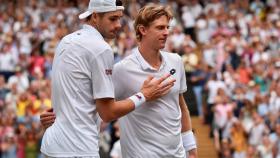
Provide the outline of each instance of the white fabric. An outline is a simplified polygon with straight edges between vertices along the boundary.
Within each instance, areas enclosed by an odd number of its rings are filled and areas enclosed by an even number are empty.
[[[140,92],[128,98],[130,99],[134,102],[135,108],[136,108],[143,104],[146,100],[144,95],[142,95],[144,94]]]
[[[26,91],[29,86],[29,83],[28,76],[24,74],[22,74],[18,76],[16,75],[11,76],[8,80],[8,84],[10,88],[13,84],[17,84],[17,88],[20,93],[22,93]]]
[[[87,17],[93,13],[94,12],[100,13],[104,12],[108,12],[120,10],[124,10],[124,7],[122,6],[116,6],[116,0],[90,0],[88,7],[88,10],[85,12],[79,15],[79,18],[82,19],[86,18]]]
[[[236,116],[231,116],[233,117],[229,118],[227,122],[223,131],[222,132],[222,138],[225,139],[229,139],[231,136],[231,129],[234,123],[238,121],[238,118],[234,117]]]
[[[212,66],[210,67],[215,67],[216,65],[216,63],[215,58],[217,53],[214,49],[210,48],[209,49],[205,49],[203,52],[203,58],[207,65]]]
[[[77,158],[99,158],[99,157],[85,156],[81,157],[74,157]],[[58,157],[51,157],[43,154],[43,158],[60,158]],[[72,157],[62,157],[65,158],[74,158]]]
[[[30,32],[26,33],[28,32],[18,32],[17,36],[20,42],[20,53],[30,55],[30,54],[32,50],[31,37],[32,39],[33,34]]]
[[[260,157],[263,158],[273,158],[272,148],[270,146],[266,146],[263,144],[257,146],[257,150],[260,154]]]
[[[227,125],[228,121],[228,113],[233,111],[233,105],[229,103],[225,103],[223,104],[216,104],[214,108],[215,109],[214,116],[214,121],[216,126],[220,129],[224,128]]]
[[[272,91],[270,97],[269,101],[269,105],[268,109],[269,107],[269,112],[274,113],[276,113],[280,111],[280,96],[277,96],[277,93],[274,91]]]
[[[183,133],[182,132],[182,137],[183,145],[186,151],[189,151],[193,149],[197,148],[196,143],[195,137],[192,131],[190,130],[188,131],[187,131]]]
[[[198,3],[197,4],[189,6],[189,8],[191,12],[195,19],[197,18],[202,14],[203,10],[202,6]]]
[[[254,146],[258,146],[256,145],[261,144],[262,139],[262,135],[265,133],[266,129],[266,128],[265,124],[261,123],[260,124],[253,126],[250,132],[249,139],[249,144]]]
[[[184,28],[191,28],[195,26],[195,18],[188,9],[187,9],[183,12],[182,17]]]
[[[113,158],[122,158],[121,147],[120,140],[119,140],[115,142],[112,149],[110,153],[110,156]]]
[[[174,47],[174,48],[179,49],[182,45],[185,39],[185,34],[181,32],[182,33],[176,34],[174,34],[169,37],[170,41],[171,40]]]
[[[223,6],[222,7],[222,3],[218,3],[220,2],[216,3],[218,2],[214,3],[216,2],[212,3],[209,3],[206,5],[204,10],[207,15],[209,11],[212,10],[216,13],[218,13]]]
[[[94,157],[99,157],[98,150],[99,128],[101,120],[96,110],[96,106],[93,101],[93,99],[102,98],[114,98],[114,89],[112,80],[113,54],[111,48],[104,40],[100,33],[92,27],[86,24],[82,29],[63,38],[55,52],[52,75],[52,104],[56,118],[54,124],[46,130],[42,142],[41,151],[45,154],[52,157],[85,157],[89,156]]]
[[[182,61],[179,55],[165,52],[161,52],[162,60],[162,64],[158,71],[152,67],[146,62],[137,49],[134,49],[133,53],[115,65],[113,75],[116,97],[119,100],[124,99],[139,91],[144,81],[148,75],[152,75],[158,78],[170,72],[171,69],[175,69],[176,73],[170,77],[176,79],[175,84],[167,95],[160,98],[154,101],[147,102],[132,112],[121,118],[120,119],[120,125],[121,135],[120,139],[121,143],[123,157],[128,158],[161,158],[165,157],[180,158],[185,157],[185,151],[183,147],[181,136],[181,112],[179,104],[179,94],[184,92],[187,90],[185,73]]]
[[[233,154],[233,158],[246,158],[246,152],[245,151],[241,152],[236,152],[236,150]]]
[[[4,53],[0,53],[0,71],[14,71],[17,63],[17,60],[14,55],[13,55],[11,51]]]
[[[215,98],[217,94],[218,89],[220,88],[224,90],[226,93],[227,89],[225,83],[222,81],[216,80],[218,81],[212,80],[210,80],[209,82],[208,80],[207,87],[209,89],[207,103],[210,104],[214,104],[215,100]]]
[[[199,19],[196,21],[197,37],[199,42],[201,43],[205,43],[209,42],[210,36],[210,32],[211,34],[209,27],[208,29],[207,21],[204,19]],[[212,58],[208,59],[208,60],[212,60],[210,59]]]

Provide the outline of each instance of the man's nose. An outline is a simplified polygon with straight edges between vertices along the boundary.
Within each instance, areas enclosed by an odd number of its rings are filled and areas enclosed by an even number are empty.
[[[120,20],[117,20],[116,24],[115,22],[115,27],[116,29],[120,29],[121,28],[121,24]]]

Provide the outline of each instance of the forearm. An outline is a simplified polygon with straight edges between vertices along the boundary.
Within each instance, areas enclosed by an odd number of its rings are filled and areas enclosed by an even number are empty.
[[[180,94],[179,99],[179,103],[182,115],[181,121],[182,127],[181,131],[182,133],[187,131],[192,130],[191,120],[189,111],[183,96],[184,95]]]
[[[183,145],[185,149],[189,154],[190,157],[196,158],[197,156],[197,150],[196,141],[192,131],[192,128],[190,114],[184,99],[183,95],[180,95],[179,102],[181,110],[182,116],[181,120],[182,124],[182,129],[181,129]]]
[[[135,107],[134,103],[131,99],[127,99],[119,101],[115,101],[115,99],[111,99],[107,98],[108,99],[98,99],[96,102],[97,106],[97,110],[100,116],[104,122],[109,122],[117,119],[127,114],[135,109]]]

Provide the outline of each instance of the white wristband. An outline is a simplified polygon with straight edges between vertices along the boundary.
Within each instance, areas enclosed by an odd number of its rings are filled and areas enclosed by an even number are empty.
[[[193,149],[197,148],[196,141],[193,133],[190,129],[189,131],[187,131],[183,133],[182,132],[182,137],[183,145],[186,151],[189,151]]]
[[[130,99],[134,102],[135,108],[135,109],[141,105],[146,101],[145,96],[144,97],[143,93],[139,92],[134,95],[128,98]]]

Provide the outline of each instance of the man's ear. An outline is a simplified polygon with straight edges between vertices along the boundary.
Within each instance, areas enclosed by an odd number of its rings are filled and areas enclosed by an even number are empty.
[[[92,24],[96,24],[97,22],[98,17],[97,13],[92,13],[90,20],[90,21]]]
[[[143,37],[144,36],[147,34],[147,28],[145,26],[141,25],[139,27],[139,31]]]

